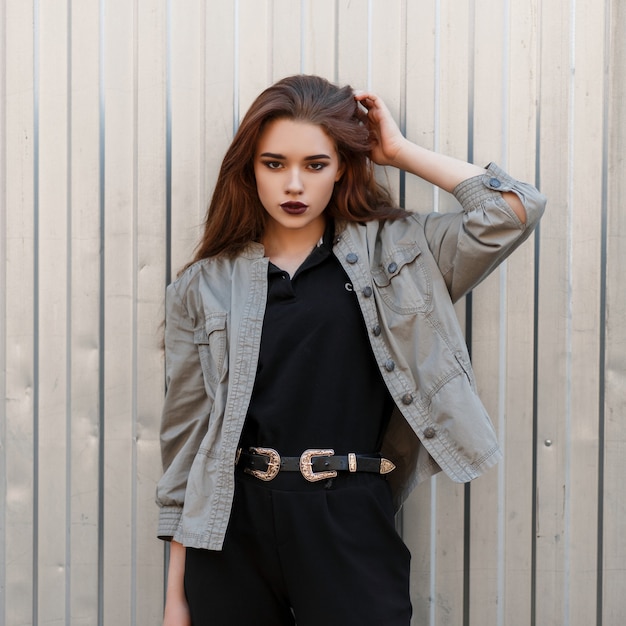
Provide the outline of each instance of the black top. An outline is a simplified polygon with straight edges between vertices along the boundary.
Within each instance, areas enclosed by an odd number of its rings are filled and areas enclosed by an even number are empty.
[[[283,456],[298,456],[307,448],[333,448],[336,454],[378,452],[393,405],[372,352],[366,329],[352,285],[332,251],[333,229],[331,224],[319,244],[290,279],[289,274],[271,263],[268,272],[268,298],[263,327],[258,368],[250,405],[241,440],[242,447],[258,446],[274,448]]]

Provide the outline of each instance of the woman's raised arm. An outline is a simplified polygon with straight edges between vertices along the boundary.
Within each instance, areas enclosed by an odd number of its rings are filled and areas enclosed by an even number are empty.
[[[485,169],[473,164],[429,150],[406,139],[402,134],[382,99],[372,92],[356,91],[355,98],[362,106],[360,118],[369,129],[372,135],[373,143],[370,158],[378,165],[395,167],[415,175],[450,193],[463,181],[475,176],[485,174]],[[515,193],[505,191],[502,195],[522,223],[526,223],[526,213],[521,202]]]

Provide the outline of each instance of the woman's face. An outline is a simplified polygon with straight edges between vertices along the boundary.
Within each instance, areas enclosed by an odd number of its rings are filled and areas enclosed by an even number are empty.
[[[323,213],[332,195],[335,182],[339,180],[343,170],[334,143],[319,125],[287,119],[277,119],[268,124],[259,138],[254,159],[254,170],[259,198],[269,217],[266,229],[292,230],[303,234],[306,230],[312,233],[323,232],[324,224]]]

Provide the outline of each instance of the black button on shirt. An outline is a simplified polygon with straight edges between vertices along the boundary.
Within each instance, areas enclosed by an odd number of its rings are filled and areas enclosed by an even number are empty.
[[[330,226],[325,233],[323,243],[316,247],[291,279],[287,273],[270,263],[268,274],[268,301],[264,320],[256,380],[240,444],[246,449],[251,446],[273,447],[283,456],[298,456],[307,448],[334,448],[336,455],[350,452],[365,453],[378,451],[393,405],[372,352],[354,288],[332,251],[333,232]]]

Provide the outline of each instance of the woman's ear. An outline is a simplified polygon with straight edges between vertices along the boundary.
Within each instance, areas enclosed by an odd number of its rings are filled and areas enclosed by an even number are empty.
[[[345,171],[345,166],[343,162],[340,162],[340,164],[335,177],[335,183],[336,183],[340,180],[343,175]]]

